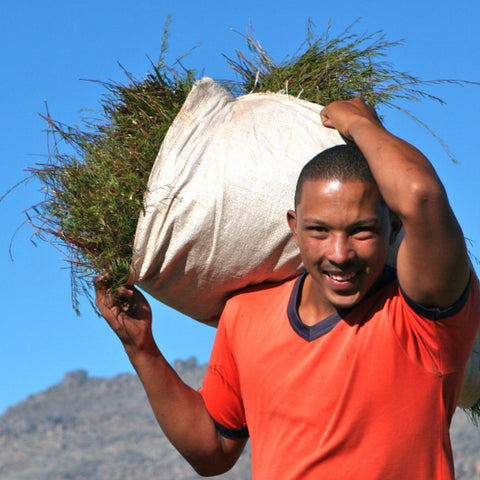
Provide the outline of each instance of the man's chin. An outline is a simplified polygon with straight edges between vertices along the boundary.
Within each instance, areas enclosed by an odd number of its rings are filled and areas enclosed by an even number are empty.
[[[338,310],[343,310],[350,309],[360,303],[362,299],[365,295],[359,292],[357,292],[347,295],[335,295],[335,297],[332,301],[332,305]]]

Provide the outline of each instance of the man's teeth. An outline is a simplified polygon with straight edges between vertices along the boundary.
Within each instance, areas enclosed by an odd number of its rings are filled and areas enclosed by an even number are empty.
[[[337,274],[328,273],[328,276],[337,281],[343,282],[344,281],[348,281],[354,278],[356,274],[356,273],[351,274],[347,275],[343,275]]]

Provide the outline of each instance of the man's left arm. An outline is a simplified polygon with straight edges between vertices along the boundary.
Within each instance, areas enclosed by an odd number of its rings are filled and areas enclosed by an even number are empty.
[[[368,162],[381,194],[386,203],[402,222],[405,234],[397,256],[397,272],[400,284],[404,292],[414,301],[423,306],[442,309],[453,305],[461,296],[467,286],[470,274],[470,264],[463,234],[448,201],[447,194],[432,165],[422,153],[410,144],[388,132],[382,125],[372,107],[358,99],[330,103],[321,113],[324,126],[335,128],[348,140],[353,141],[360,149]]]

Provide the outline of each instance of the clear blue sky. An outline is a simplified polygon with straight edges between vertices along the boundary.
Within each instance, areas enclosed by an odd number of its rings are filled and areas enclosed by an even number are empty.
[[[173,14],[168,58],[172,61],[196,45],[200,45],[186,61],[187,65],[215,78],[233,78],[221,54],[233,56],[235,48],[245,48],[242,38],[231,30],[245,31],[251,20],[262,44],[278,60],[293,53],[306,36],[307,21],[310,16],[320,34],[331,19],[333,34],[340,32],[358,18],[363,18],[354,31],[359,33],[383,30],[390,40],[407,39],[406,45],[391,50],[389,58],[398,69],[408,71],[424,79],[457,78],[480,81],[480,4],[471,0],[445,1],[369,1],[304,2],[275,1],[214,2],[87,0],[82,2],[17,0],[0,6],[0,108],[0,156],[1,162],[0,195],[26,175],[23,169],[45,159],[47,148],[44,122],[37,114],[45,112],[45,100],[54,118],[68,124],[79,124],[82,109],[98,109],[102,86],[79,79],[124,81],[124,76],[118,63],[140,78],[148,71],[148,57],[157,60],[165,20],[168,14]],[[25,218],[22,211],[40,201],[39,185],[32,182],[18,188],[0,204],[1,329],[0,342],[0,414],[10,405],[61,380],[64,373],[76,369],[86,369],[92,376],[107,376],[131,370],[118,340],[87,303],[82,304],[82,316],[77,317],[71,308],[69,271],[60,254],[48,244],[41,243],[36,247],[29,241],[32,231],[28,225],[18,233],[13,243],[13,263],[8,252],[12,236]],[[480,258],[480,226],[478,220],[480,200],[480,136],[478,127],[480,116],[480,87],[450,87],[438,87],[431,91],[448,101],[446,107],[424,102],[411,106],[412,110],[436,131],[456,154],[461,163],[454,166],[433,138],[406,117],[390,110],[381,111],[389,129],[418,146],[432,160],[445,184],[453,206],[468,238],[474,241],[470,249]],[[207,361],[214,330],[173,312],[154,301],[155,336],[169,361],[194,355],[202,362]]]

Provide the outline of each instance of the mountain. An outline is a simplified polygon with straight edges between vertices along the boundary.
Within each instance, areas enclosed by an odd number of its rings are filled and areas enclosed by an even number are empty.
[[[0,480],[140,480],[144,479],[191,480],[200,478],[172,447],[157,425],[139,380],[133,375],[125,374],[110,378],[90,378],[84,370],[67,373],[63,381],[43,392],[30,396],[24,401],[9,409],[0,418]],[[455,416],[452,432],[458,480],[480,480],[480,432],[475,426],[471,425],[462,411],[458,411]],[[207,366],[197,364],[195,359],[175,362],[175,368],[185,382],[196,388],[200,385]],[[250,471],[251,455],[249,445],[235,467],[229,473],[215,478],[226,480],[246,480],[251,478]]]
[[[0,418],[0,480],[139,480],[146,479],[191,480],[200,478],[170,444],[158,426],[139,381],[135,375],[125,374],[110,378],[90,378],[85,371],[76,371],[65,374],[63,381],[43,392],[30,396],[24,401],[6,411]],[[198,388],[207,366],[199,366],[195,359],[175,362],[175,367],[186,383]],[[217,478],[233,480],[250,480],[250,456],[248,448],[232,471]]]

